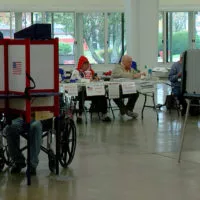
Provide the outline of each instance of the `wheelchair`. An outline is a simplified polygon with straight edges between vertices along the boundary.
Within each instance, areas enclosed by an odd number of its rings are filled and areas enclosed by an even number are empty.
[[[74,157],[76,148],[76,127],[74,122],[71,116],[67,115],[66,109],[69,107],[65,104],[69,102],[64,102],[64,104],[60,106],[60,115],[58,118],[54,118],[43,120],[41,120],[42,126],[43,128],[42,139],[43,142],[45,137],[46,139],[46,146],[44,146],[42,142],[40,149],[48,155],[48,165],[51,172],[55,172],[56,168],[56,155],[53,147],[54,137],[59,137],[58,140],[59,157],[58,160],[60,164],[63,168],[67,168],[72,161]],[[8,167],[12,166],[13,162],[10,157],[7,144],[6,137],[5,128],[7,124],[6,116],[2,113],[0,117],[0,173],[4,168],[6,164]],[[27,131],[25,131],[19,134],[24,138],[27,139]],[[27,146],[23,146],[25,147],[20,148],[21,152],[27,149]],[[60,126],[59,129],[59,133],[56,132],[58,124]]]

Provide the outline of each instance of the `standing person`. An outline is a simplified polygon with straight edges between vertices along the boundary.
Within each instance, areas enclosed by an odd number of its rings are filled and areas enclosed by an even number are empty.
[[[179,61],[178,61],[174,63],[173,64],[169,73],[169,74],[168,78],[171,83],[172,90],[172,94],[178,98],[180,105],[182,105],[182,109],[181,111],[182,117],[185,114],[186,110],[187,104],[183,96],[181,86],[182,83],[181,82],[183,67],[183,54],[181,54],[180,57]]]
[[[82,121],[82,114],[84,106],[84,102],[86,98],[92,101],[91,112],[95,110],[95,111],[103,113],[102,114],[102,121],[108,122],[112,120],[110,118],[107,114],[107,100],[105,96],[100,96],[88,97],[86,96],[86,92],[83,88],[79,91],[78,95],[79,101],[79,111],[77,119],[77,123],[81,123]],[[87,78],[85,79],[89,79],[92,81],[98,81],[99,79],[97,75],[94,71],[90,66],[90,64],[88,60],[85,56],[81,56],[79,59],[77,67],[72,73],[72,78],[74,75],[75,74],[79,76],[78,79],[83,78],[81,79]]]
[[[128,55],[124,55],[121,60],[121,63],[115,66],[114,70],[112,72],[112,78],[125,78],[134,79],[139,78],[143,75],[145,75],[145,72],[139,73],[135,70],[131,68],[132,62],[132,58]],[[125,114],[133,118],[137,118],[138,117],[138,113],[133,112],[134,107],[137,100],[139,96],[139,92],[137,92],[133,94],[126,95],[122,95],[122,90],[121,92],[121,97],[117,99],[114,99],[112,100],[116,103],[120,110],[121,115],[123,115]],[[123,98],[125,98],[128,97],[128,101],[126,105],[124,103]]]

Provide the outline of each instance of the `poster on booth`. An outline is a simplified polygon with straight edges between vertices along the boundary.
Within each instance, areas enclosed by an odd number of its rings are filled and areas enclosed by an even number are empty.
[[[4,68],[4,45],[0,45],[0,92],[4,92],[5,88],[4,82],[5,78],[4,75],[5,77]]]
[[[89,83],[91,84],[86,84],[86,92],[87,96],[104,96],[105,94],[105,88],[104,84],[100,83]]]
[[[25,45],[9,45],[8,52],[8,66],[9,84],[9,91],[16,92],[24,92],[24,88],[26,87],[25,82],[26,84],[25,65]]]
[[[42,90],[40,91],[47,90],[53,90],[54,88],[54,83],[55,79],[54,74],[54,48],[53,44],[31,44],[30,47],[30,67],[31,75],[34,80],[36,84],[36,86],[35,90]]]
[[[122,94],[131,94],[136,93],[136,86],[134,82],[123,82],[121,83],[122,87]]]

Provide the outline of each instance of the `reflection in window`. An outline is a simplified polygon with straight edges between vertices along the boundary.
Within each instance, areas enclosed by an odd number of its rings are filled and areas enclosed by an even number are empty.
[[[163,14],[161,13],[159,13],[158,29],[158,57],[157,61],[159,62],[163,62],[163,55],[164,57],[163,52]]]
[[[90,63],[98,63],[96,64],[104,63],[105,59],[104,58],[104,51],[105,53],[104,46],[104,42],[105,38],[104,31],[105,33],[104,26],[104,13],[92,13],[88,14],[83,14],[83,38],[84,36],[83,45],[84,55],[89,59]]]
[[[108,13],[108,53],[109,63],[118,63],[122,54],[122,14],[120,13]]]
[[[25,28],[30,26],[31,24],[31,13],[29,12],[23,12],[22,15],[22,28]]]
[[[32,18],[32,22],[33,24],[38,23],[43,23],[43,19],[42,12],[33,12],[32,15],[33,15]]]

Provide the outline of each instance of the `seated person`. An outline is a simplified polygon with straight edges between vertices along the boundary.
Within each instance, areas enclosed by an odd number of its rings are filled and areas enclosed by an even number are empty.
[[[112,73],[112,78],[125,78],[134,79],[139,78],[143,75],[145,75],[145,73],[144,72],[140,73],[136,72],[135,70],[131,68],[132,63],[132,59],[130,56],[126,55],[124,55],[121,60],[121,63],[117,65],[116,66],[113,70]],[[121,115],[123,115],[125,114],[131,117],[136,118],[137,118],[138,114],[134,112],[133,111],[135,104],[139,96],[139,94],[138,92],[134,94],[124,95],[122,95],[122,98],[114,99],[113,99],[115,103],[116,103],[120,110]],[[128,97],[128,101],[126,105],[125,106],[123,99],[121,99],[126,97]]]
[[[183,59],[183,54],[181,54],[180,57],[179,61],[175,62],[172,66],[170,71],[169,74],[168,78],[171,83],[172,90],[172,94],[177,97],[181,106],[182,104],[182,108],[181,112],[182,116],[185,114],[186,110],[187,104],[182,94],[181,87],[181,81],[183,66],[182,67]]]
[[[11,158],[13,162],[13,167],[12,165],[11,172],[12,174],[16,173],[20,173],[22,168],[24,168],[26,165],[24,156],[20,150],[20,133],[24,132],[24,121],[22,117],[18,115],[15,116],[12,116],[12,118],[10,124],[5,127],[5,131],[7,139],[8,148]],[[38,157],[40,151],[40,147],[42,139],[42,126],[40,121],[36,121],[35,122],[34,117],[33,115],[31,120],[30,127],[30,174],[32,175],[36,175],[36,168],[39,162]]]
[[[108,116],[107,115],[107,100],[105,96],[98,96],[90,97],[86,97],[86,91],[82,89],[80,90],[78,94],[79,100],[79,111],[77,119],[77,122],[80,123],[82,122],[82,115],[84,104],[84,102],[86,98],[91,100],[92,102],[91,111],[93,111],[95,108],[95,111],[103,113],[102,114],[102,121],[111,121],[110,117]],[[79,77],[77,77],[78,79],[82,78],[82,79],[86,78],[91,80],[92,81],[98,81],[99,79],[97,75],[91,68],[88,60],[85,56],[81,56],[79,59],[77,68],[72,73],[72,77],[74,77],[74,74],[78,74]],[[93,107],[93,110],[92,109]]]

